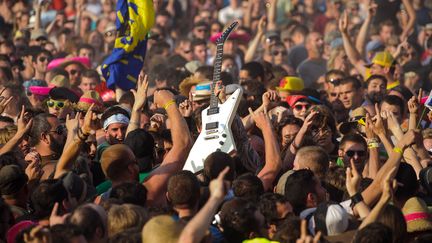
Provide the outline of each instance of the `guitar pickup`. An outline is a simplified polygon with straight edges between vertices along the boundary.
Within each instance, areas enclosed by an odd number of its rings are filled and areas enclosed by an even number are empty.
[[[218,135],[215,135],[211,136],[207,136],[203,138],[206,140],[218,139],[220,137]]]
[[[206,135],[210,135],[219,132],[217,131],[219,130],[216,129],[212,130],[206,131]]]
[[[212,123],[207,123],[205,127],[205,130],[212,130],[218,128],[218,122],[210,122]]]

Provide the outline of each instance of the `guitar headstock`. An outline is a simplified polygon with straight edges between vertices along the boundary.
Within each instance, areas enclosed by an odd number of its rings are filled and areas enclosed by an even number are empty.
[[[216,41],[216,44],[224,43],[230,34],[236,27],[238,25],[238,21],[234,21],[222,34]]]

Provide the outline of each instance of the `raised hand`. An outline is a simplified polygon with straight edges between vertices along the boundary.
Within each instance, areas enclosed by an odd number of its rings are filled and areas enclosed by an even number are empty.
[[[154,114],[150,119],[150,127],[153,129],[158,131],[159,130],[163,128],[165,128],[165,124],[167,117],[165,115],[161,114]]]
[[[354,160],[352,157],[350,160],[350,164],[351,166],[346,169],[346,187],[349,195],[351,196],[355,195],[358,191],[361,179],[361,175],[358,172],[354,164]]]
[[[156,90],[154,94],[154,105],[155,103],[158,108],[164,108],[164,106],[168,104],[168,102],[174,101],[174,96],[170,91],[166,90]]]
[[[33,159],[28,165],[25,170],[25,174],[27,175],[29,181],[30,181],[34,180],[39,181],[42,176],[44,172],[41,167],[41,161],[36,159]]]
[[[300,129],[301,132],[305,133],[310,130],[311,127],[313,123],[314,119],[317,114],[319,114],[319,111],[313,110],[312,110],[308,116],[305,119],[301,128]]]
[[[134,110],[137,110],[142,109],[145,104],[147,100],[148,82],[148,77],[147,75],[139,74],[138,79],[137,86],[137,90],[129,90],[133,93],[135,101],[133,107]]]
[[[32,228],[30,232],[24,233],[24,242],[29,243],[51,243],[52,241],[52,237],[50,232],[48,229],[41,225],[38,225],[33,228]]]
[[[368,14],[371,18],[372,17],[376,14],[376,12],[378,5],[373,1],[375,0],[369,0],[368,2],[367,0],[367,6]]]
[[[179,110],[183,117],[189,117],[191,116],[193,111],[192,108],[192,104],[190,100],[187,99],[185,100],[179,104]]]
[[[31,128],[33,120],[33,119],[28,120],[26,123],[25,118],[27,114],[25,111],[25,109],[23,105],[21,111],[21,112],[19,117],[17,121],[17,135],[18,133],[21,137],[22,136],[28,132]]]
[[[341,33],[346,34],[348,33],[348,27],[349,23],[348,16],[346,12],[344,12],[340,18],[339,21],[339,29]]]
[[[70,131],[76,131],[78,128],[79,124],[79,120],[81,113],[79,112],[73,117],[69,114],[66,115],[66,120],[65,125],[67,130]]]
[[[259,21],[258,23],[257,30],[257,34],[262,35],[266,32],[267,17],[266,16],[262,16]]]
[[[58,214],[59,203],[57,202],[56,201],[53,208],[49,219],[49,223],[51,227],[58,224],[64,224],[69,214],[65,214],[61,216],[61,215]]]
[[[229,188],[229,186],[228,182],[224,179],[226,174],[229,172],[230,168],[226,167],[225,169],[220,172],[217,178],[211,181],[209,187],[210,193],[210,197],[215,199],[219,201],[221,201],[224,199],[227,192]]]
[[[375,103],[375,107],[376,115],[373,119],[374,120],[372,130],[373,128],[374,133],[379,136],[381,135],[385,135],[386,133],[386,129],[385,129],[383,121],[380,110],[377,103],[376,105]]]
[[[215,88],[214,86],[214,93],[219,99],[223,104],[226,100],[226,92],[225,87],[222,82],[223,81],[218,81],[216,84]]]
[[[279,101],[280,99],[280,98],[276,91],[266,91],[262,96],[262,102],[263,106],[267,108],[268,109],[270,108],[270,104],[273,102]]]
[[[390,201],[393,197],[394,190],[395,190],[397,186],[397,181],[393,178],[395,178],[397,172],[397,168],[395,167],[393,167],[386,175],[386,176],[383,182],[383,192],[381,196],[381,200],[386,203]]]
[[[268,109],[264,108],[264,112],[255,112],[250,108],[248,109],[251,116],[255,122],[256,126],[260,129],[262,130],[266,128],[271,128],[271,123],[269,118],[267,114],[267,110]]]
[[[81,129],[82,129],[83,134],[86,135],[94,134],[99,127],[97,114],[93,111],[93,109],[95,104],[92,104],[89,108],[84,117],[84,121]]]

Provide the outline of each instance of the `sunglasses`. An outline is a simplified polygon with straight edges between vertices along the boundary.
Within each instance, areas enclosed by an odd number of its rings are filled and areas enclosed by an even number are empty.
[[[335,86],[338,86],[340,84],[341,80],[342,79],[330,79],[326,81],[330,83],[331,83]]]
[[[360,151],[349,150],[345,152],[346,155],[351,158],[354,157],[354,156],[356,153],[358,157],[362,157],[366,155],[366,151],[358,150]]]
[[[66,104],[64,101],[60,101],[51,100],[47,101],[47,106],[51,108],[54,107],[60,108],[64,108]]]
[[[280,51],[276,50],[271,53],[275,56],[276,56],[280,54],[280,55],[285,56],[286,54],[286,52],[284,51]]]
[[[294,108],[296,110],[300,110],[298,111],[305,109],[306,110],[310,108],[310,105],[309,104],[305,105],[303,105],[297,104],[299,105],[295,105]]]
[[[58,134],[56,135],[61,135],[65,132],[65,128],[62,126],[58,126],[55,130],[51,131],[47,131],[50,133],[52,132]]]

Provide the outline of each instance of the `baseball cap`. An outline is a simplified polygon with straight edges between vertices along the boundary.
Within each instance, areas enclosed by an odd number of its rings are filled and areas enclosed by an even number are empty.
[[[289,176],[293,174],[296,171],[292,170],[288,170],[290,171],[285,172],[279,179],[277,184],[275,188],[275,193],[282,194],[280,195],[285,195],[285,188],[286,182]]]
[[[307,101],[308,99],[308,97],[303,95],[291,95],[286,98],[286,101],[292,108],[298,101],[302,100],[302,99]]]
[[[359,123],[360,120],[365,118],[366,116],[367,111],[366,110],[364,107],[359,107],[351,111],[349,120],[345,122],[344,122],[340,125],[339,130],[342,134],[347,134],[352,130],[356,128]]]
[[[33,87],[47,87],[47,83],[43,80],[33,79],[29,80],[28,80],[24,82],[23,81],[23,86],[25,90],[26,93],[30,93],[29,92],[33,94],[44,95],[48,95],[48,93],[49,91],[43,94],[41,94],[37,92],[39,90],[35,89],[30,89]]]
[[[2,167],[0,171],[0,194],[3,195],[11,195],[18,192],[24,185],[26,185],[28,178],[24,171],[18,166],[16,165],[7,165],[3,167]]]
[[[394,59],[392,55],[387,51],[383,51],[381,52],[377,52],[373,58],[370,64],[366,65],[365,66],[369,68],[374,64],[377,64],[384,67],[390,67],[394,65]]]
[[[277,90],[282,91],[302,91],[304,88],[304,82],[301,78],[293,76],[287,76],[281,79],[278,87],[276,87]]]
[[[43,38],[48,39],[48,36],[45,30],[43,29],[36,29],[31,31],[31,38],[32,40],[36,40],[40,38]]]
[[[74,92],[67,88],[63,87],[53,87],[49,92],[50,99],[51,98],[55,100],[68,100],[72,102],[72,103],[76,103],[79,101],[79,97]]]
[[[81,177],[76,174],[72,172],[66,172],[68,173],[64,174],[61,178],[63,185],[65,188],[70,194],[73,197],[79,202],[83,202],[89,199],[90,199],[96,195],[96,190],[95,188],[88,185],[86,183]]]
[[[349,223],[349,217],[348,213],[341,205],[334,203],[326,202],[319,204],[315,212],[314,211],[315,232],[321,231],[325,235],[330,235],[328,236],[340,234],[344,232],[348,229]]]

